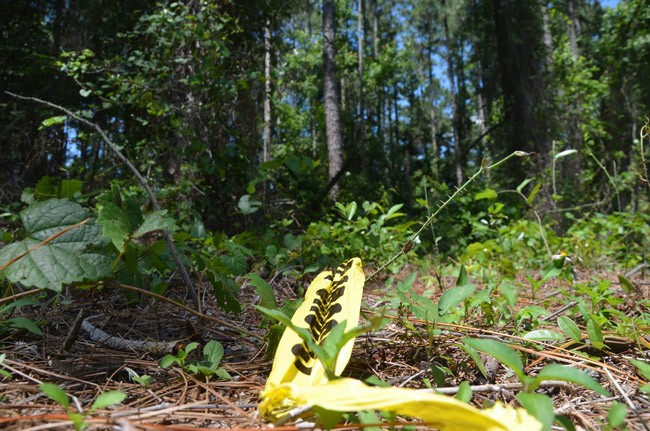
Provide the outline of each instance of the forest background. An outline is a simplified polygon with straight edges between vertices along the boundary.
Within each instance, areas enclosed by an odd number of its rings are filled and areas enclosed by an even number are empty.
[[[459,262],[478,278],[521,279],[522,271],[543,269],[559,255],[582,267],[628,273],[646,262],[650,220],[647,141],[650,106],[650,8],[645,0],[606,3],[595,0],[413,0],[160,1],[137,0],[125,2],[39,0],[3,2],[0,23],[0,202],[3,245],[31,236],[28,212],[46,202],[73,203],[94,216],[102,231],[83,246],[102,247],[103,257],[79,272],[23,276],[15,263],[3,274],[9,296],[11,283],[57,291],[71,283],[110,279],[159,294],[176,285],[206,279],[220,308],[237,313],[243,306],[239,294],[242,277],[252,271],[271,281],[280,275],[297,279],[357,255],[372,269],[388,262],[387,274],[399,273],[408,262],[423,270],[422,282],[429,286],[446,274],[458,275]],[[25,327],[25,321],[5,320],[0,333]],[[531,279],[523,283],[534,290],[540,285]]]

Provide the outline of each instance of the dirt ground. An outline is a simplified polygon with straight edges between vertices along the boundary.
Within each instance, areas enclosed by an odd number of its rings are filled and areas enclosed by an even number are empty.
[[[71,412],[85,412],[88,430],[193,430],[223,428],[243,430],[272,427],[257,414],[258,395],[271,368],[271,361],[265,357],[267,329],[261,327],[262,316],[251,306],[258,301],[254,288],[242,281],[241,299],[244,309],[239,316],[227,315],[215,306],[208,291],[203,293],[201,317],[174,304],[144,297],[138,302],[119,288],[110,286],[88,291],[69,291],[64,297],[50,297],[50,303],[44,308],[23,308],[20,313],[42,323],[42,338],[23,331],[6,333],[0,341],[0,354],[7,354],[2,369],[11,373],[11,378],[0,378],[0,429],[17,430],[74,429],[69,413],[42,393],[38,385],[42,382],[57,383],[72,397]],[[363,379],[374,375],[394,386],[425,388],[425,379],[435,381],[430,368],[451,370],[440,391],[453,396],[459,383],[466,381],[473,385],[475,406],[498,400],[515,405],[519,389],[516,378],[504,367],[489,357],[484,357],[488,378],[483,377],[461,346],[460,339],[467,336],[496,338],[510,343],[526,357],[527,374],[534,375],[543,365],[553,362],[571,364],[588,372],[612,394],[611,399],[570,383],[550,382],[537,391],[552,396],[556,413],[566,414],[578,429],[603,430],[609,407],[614,400],[627,404],[629,413],[625,425],[630,430],[650,430],[650,402],[647,395],[637,390],[643,381],[629,361],[631,357],[650,362],[650,328],[636,328],[641,335],[633,339],[617,334],[606,334],[607,349],[595,351],[586,344],[520,343],[511,328],[490,326],[479,318],[463,325],[439,325],[432,339],[424,329],[426,323],[406,314],[390,321],[383,329],[358,338],[345,375]],[[196,340],[200,345],[197,354],[209,340],[218,340],[226,348],[222,365],[233,378],[228,381],[202,378],[183,372],[177,365],[163,370],[158,364],[166,348],[174,351]],[[533,301],[524,291],[519,295],[517,306],[536,304],[560,315],[566,303],[558,293],[562,286],[546,284]],[[386,294],[382,279],[365,285],[365,316],[372,314]],[[89,407],[100,393],[116,389],[128,395],[122,404],[88,413]],[[298,288],[295,280],[279,278],[272,283],[278,299],[295,299]],[[318,427],[306,419],[275,427],[280,430],[309,429]],[[621,310],[626,313],[650,313],[633,298],[628,298]],[[182,289],[168,292],[166,296],[191,307]],[[643,296],[647,295],[648,281],[638,274],[633,279]],[[152,384],[145,386],[132,381],[132,374],[152,376]],[[112,344],[108,338],[133,341],[125,346]],[[409,418],[395,425],[418,424]],[[353,424],[341,424],[339,428],[359,429]],[[166,342],[153,348],[146,341]],[[453,280],[443,280],[447,287],[453,286]],[[405,277],[411,271],[405,270],[397,276]],[[423,285],[415,285],[414,289],[425,290]],[[437,287],[434,298],[442,293]]]

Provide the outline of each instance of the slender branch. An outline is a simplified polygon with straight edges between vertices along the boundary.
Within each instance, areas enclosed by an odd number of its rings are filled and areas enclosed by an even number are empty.
[[[415,241],[419,236],[435,219],[440,212],[444,209],[459,195],[466,190],[469,184],[470,184],[483,173],[493,169],[497,168],[509,160],[514,157],[522,157],[527,156],[531,153],[520,151],[516,151],[493,164],[488,166],[485,159],[483,161],[479,170],[473,175],[442,203],[434,213],[429,216],[417,232],[413,234],[409,240],[404,245],[399,252],[398,252],[383,265],[370,275],[367,280],[374,278],[377,274],[386,268],[401,256],[412,249]]]
[[[115,144],[110,139],[104,131],[99,125],[81,117],[70,110],[66,108],[48,101],[33,97],[28,97],[5,91],[5,93],[15,98],[34,102],[45,105],[65,113],[72,118],[96,130],[103,140],[135,176],[147,193],[154,208],[157,212],[161,209],[160,205],[146,179],[140,173],[136,167],[126,158]],[[168,248],[180,272],[186,287],[197,309],[199,305],[199,299],[188,272],[181,260],[169,232],[163,229],[163,234],[165,238]]]

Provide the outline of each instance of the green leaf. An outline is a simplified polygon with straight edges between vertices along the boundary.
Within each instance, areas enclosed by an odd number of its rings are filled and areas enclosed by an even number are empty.
[[[117,404],[121,403],[126,397],[126,394],[120,391],[109,391],[99,395],[92,405],[89,411],[90,412]]]
[[[377,424],[381,423],[381,420],[376,413],[372,410],[363,410],[356,413],[360,423],[361,424],[365,425],[370,424]],[[364,426],[361,428],[365,431],[381,431],[382,428],[378,426]]]
[[[250,281],[250,282],[256,289],[256,293],[259,295],[260,299],[259,305],[266,308],[271,309],[277,308],[274,292],[270,285],[261,277],[255,273],[250,273],[246,276]]]
[[[565,150],[555,155],[554,159],[557,160],[564,157],[574,154],[576,154],[578,151],[575,149],[567,149],[569,150]]]
[[[111,202],[106,202],[99,211],[99,216],[97,220],[97,224],[102,227],[104,237],[105,237],[111,240],[119,252],[124,252],[125,243],[133,228],[125,211],[121,208]]]
[[[477,193],[474,197],[475,202],[476,201],[484,199],[494,199],[498,197],[497,193],[494,189],[487,188],[481,192]]]
[[[40,383],[39,387],[44,394],[49,398],[65,408],[69,408],[70,404],[70,400],[68,395],[63,389],[56,385],[52,383]]]
[[[533,178],[528,178],[521,182],[516,188],[517,191],[521,193],[524,187],[534,180]]]
[[[178,362],[177,357],[174,356],[170,354],[166,354],[160,361],[160,366],[163,368],[167,368],[174,364],[174,363]]]
[[[542,431],[549,431],[554,421],[555,417],[552,399],[546,395],[533,393],[527,393],[521,392],[516,396],[522,405],[528,412],[539,420],[542,424]]]
[[[528,205],[532,205],[531,204],[538,193],[541,189],[542,182],[536,184],[530,194],[527,198],[526,200]]]
[[[138,229],[133,233],[133,237],[139,237],[153,231],[160,230],[165,230],[169,232],[174,232],[176,229],[176,225],[174,219],[166,216],[168,210],[160,210],[147,215]]]
[[[520,355],[513,349],[506,344],[502,342],[490,339],[483,339],[463,338],[462,341],[475,349],[488,354],[494,357],[513,371],[521,382],[525,381],[526,377],[523,371],[523,364]]]
[[[562,331],[574,341],[581,341],[581,332],[578,326],[573,320],[566,316],[560,316],[557,320],[557,324]]]
[[[458,391],[456,395],[456,398],[461,401],[467,403],[471,400],[472,396],[472,390],[470,385],[468,381],[462,381],[458,387]]]
[[[462,286],[455,287],[444,292],[441,296],[438,305],[439,315],[444,315],[451,309],[461,303],[466,299],[471,296],[474,291],[476,290],[476,286],[470,285],[464,285]]]
[[[627,406],[623,403],[617,401],[613,401],[608,412],[607,418],[608,422],[611,427],[615,428],[623,423],[627,415]]]
[[[542,369],[534,379],[535,383],[538,384],[545,380],[558,380],[565,381],[581,385],[602,395],[610,396],[609,392],[602,387],[599,383],[583,371],[577,368],[555,364],[549,364]]]
[[[253,199],[250,195],[246,194],[246,195],[241,196],[237,205],[239,210],[242,214],[247,215],[251,214],[259,210],[262,205],[261,201]]]
[[[564,339],[563,335],[554,331],[549,330],[545,329],[537,329],[539,330],[534,330],[527,333],[523,335],[523,338],[531,340],[540,341],[563,341]]]
[[[87,89],[80,89],[79,92],[80,95],[85,98],[86,97],[88,97],[92,92],[91,90]]]
[[[634,359],[630,359],[630,362],[634,365],[645,380],[650,380],[650,365],[646,362]]]
[[[485,366],[481,357],[477,350],[465,343],[460,347],[466,351],[484,377],[487,378],[487,372]]]
[[[466,286],[470,284],[468,276],[465,268],[464,265],[461,265],[456,283],[456,287],[465,286]]]
[[[41,336],[43,335],[42,332],[35,323],[31,320],[25,317],[16,317],[4,321],[0,321],[0,324],[5,324],[14,328],[19,329],[24,329],[36,335]]]
[[[634,287],[630,280],[624,276],[619,274],[617,276],[620,284],[623,289],[626,293],[631,293],[635,291]]]
[[[597,349],[601,350],[604,346],[604,338],[599,324],[592,318],[587,321],[587,332],[589,339],[590,343]]]
[[[62,198],[71,199],[76,193],[80,193],[82,190],[83,182],[79,180],[74,179],[68,180],[63,178],[58,185],[57,190],[57,197]]]
[[[541,281],[543,282],[547,280],[560,274],[564,268],[565,256],[557,259],[553,259],[542,271],[542,277]]]
[[[218,342],[214,340],[210,340],[205,346],[203,352],[205,361],[209,363],[212,368],[216,369],[220,363],[224,353],[224,349],[222,345]]]
[[[59,292],[63,284],[79,281],[94,281],[111,275],[109,256],[94,253],[89,250],[106,244],[101,234],[101,229],[90,221],[80,226],[72,227],[89,217],[89,213],[78,204],[64,199],[51,199],[33,204],[21,212],[21,218],[26,234],[26,239],[7,246],[0,250],[0,266],[21,255],[25,255],[10,265],[3,271],[9,281],[19,283],[26,287],[46,288]],[[42,243],[56,234],[61,234],[44,244]],[[67,228],[71,229],[63,233]]]
[[[40,128],[45,128],[50,127],[54,125],[63,124],[67,121],[67,116],[54,116],[43,120],[41,124]]]

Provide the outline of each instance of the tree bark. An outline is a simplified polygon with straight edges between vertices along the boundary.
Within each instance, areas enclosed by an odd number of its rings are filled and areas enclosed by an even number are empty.
[[[265,57],[265,82],[264,105],[264,131],[263,154],[263,162],[267,162],[270,160],[271,146],[271,134],[272,136],[271,123],[272,120],[271,115],[271,39],[270,20],[267,19],[264,31]]]
[[[339,106],[339,98],[336,75],[335,24],[335,13],[334,0],[323,0],[323,56],[324,78],[324,97],[326,130],[329,161],[329,179],[332,180],[342,168],[342,141]],[[334,184],[328,193],[331,200],[335,200],[338,196],[339,190],[339,184]]]
[[[448,81],[449,79],[451,105],[452,125],[454,140],[455,167],[456,185],[461,186],[463,182],[460,142],[460,137],[458,113],[458,104],[455,86],[455,78],[452,51],[452,43],[449,30],[448,21],[448,15],[447,11],[444,11],[444,16],[443,23],[445,35],[445,39],[447,70]],[[443,2],[443,7],[444,9],[445,2]]]
[[[358,0],[358,26],[357,30],[358,48],[358,67],[359,89],[359,123],[360,135],[359,150],[362,160],[365,153],[366,144],[365,115],[364,75],[364,9],[363,4],[364,0]],[[366,163],[362,162],[362,166],[366,166]]]

